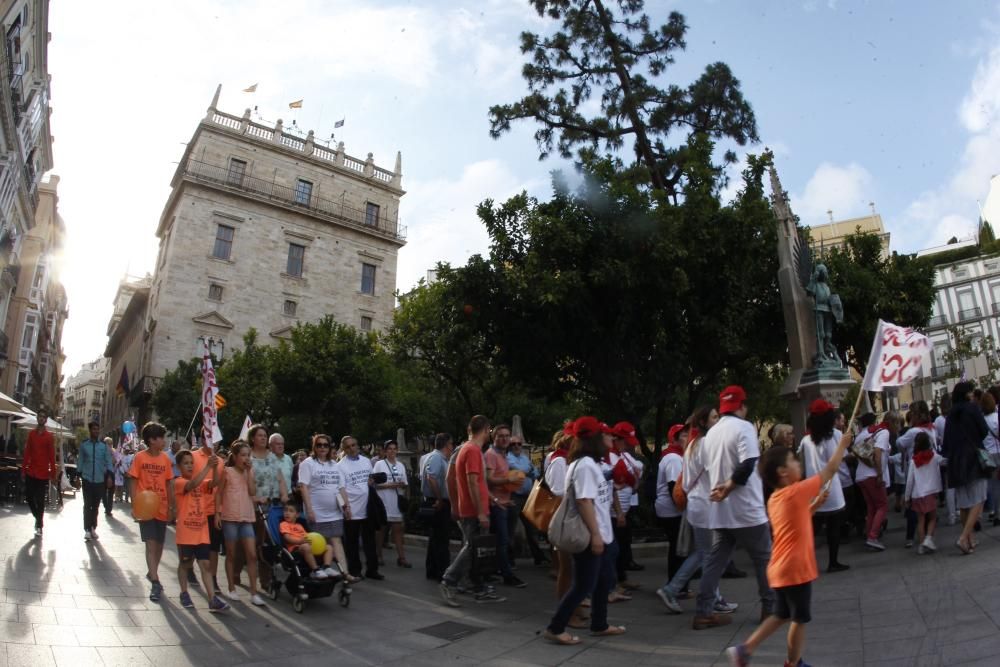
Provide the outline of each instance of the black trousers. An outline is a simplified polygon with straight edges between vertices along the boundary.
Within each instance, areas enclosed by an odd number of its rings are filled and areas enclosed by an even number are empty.
[[[47,491],[49,483],[49,479],[38,479],[26,474],[25,479],[25,485],[26,499],[30,509],[35,519],[35,528],[43,528],[45,505]]]
[[[378,554],[376,546],[374,525],[369,518],[357,520],[345,520],[345,526],[344,547],[347,560],[349,573],[354,576],[361,576],[362,568],[359,549],[359,539],[362,544],[365,555],[366,570],[364,574],[369,575],[378,573]]]
[[[825,526],[826,535],[828,550],[828,567],[839,563],[839,551],[841,539],[841,533],[843,524],[848,515],[848,511],[845,509],[829,512],[818,513],[814,515],[817,522],[822,522]]]
[[[633,561],[632,546],[632,527],[630,522],[628,513],[626,511],[624,525],[619,527],[615,518],[611,517],[614,523],[614,537],[619,549],[616,561],[616,574],[619,582],[627,581],[628,577],[627,572],[627,565]]]
[[[105,482],[90,482],[82,479],[83,503],[83,523],[85,531],[96,529],[100,506],[106,490]]]
[[[662,517],[658,519],[661,527],[667,535],[669,541],[668,556],[668,581],[672,580],[679,569],[685,560],[685,558],[679,557],[677,553],[677,546],[681,521],[681,516],[675,517]]]
[[[111,487],[105,486],[103,498],[102,497],[105,513],[110,515],[112,511],[114,499],[114,475],[107,475],[105,479],[107,484],[107,479],[111,479]]]
[[[443,507],[435,511],[429,520],[430,531],[425,562],[426,578],[437,581],[441,580],[450,563],[450,554],[449,543],[451,524],[451,508],[449,500],[443,500]]]

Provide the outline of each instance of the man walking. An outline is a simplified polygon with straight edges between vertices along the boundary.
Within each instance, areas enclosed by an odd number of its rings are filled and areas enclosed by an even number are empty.
[[[470,421],[468,428],[468,441],[460,446],[452,458],[447,475],[448,494],[452,501],[452,516],[459,521],[463,537],[462,548],[443,575],[440,587],[441,595],[447,604],[454,607],[460,606],[456,596],[458,583],[467,570],[473,585],[475,600],[479,602],[503,601],[490,586],[485,585],[482,575],[477,568],[471,567],[473,556],[472,540],[490,529],[489,509],[490,499],[487,487],[483,451],[489,441],[490,422],[484,415],[476,415]]]
[[[713,531],[713,546],[705,560],[697,601],[697,609],[692,628],[698,630],[729,624],[731,617],[714,613],[717,587],[735,546],[739,545],[747,550],[753,563],[762,605],[761,619],[768,617],[773,607],[774,594],[769,585],[766,572],[771,553],[771,537],[764,503],[762,483],[755,466],[760,454],[756,429],[747,420],[746,394],[742,387],[734,385],[726,388],[720,395],[719,422],[705,435],[703,456],[711,490],[708,527]]]
[[[24,452],[22,472],[24,476],[27,501],[35,520],[35,537],[42,537],[46,496],[50,482],[55,485],[59,479],[60,470],[56,463],[54,440],[52,433],[46,430],[48,415],[46,408],[40,408],[36,415],[37,426],[28,433]]]
[[[434,450],[428,454],[421,469],[421,489],[423,497],[423,506],[432,510],[429,520],[430,532],[425,563],[426,579],[440,581],[450,562],[449,537],[451,521],[451,509],[446,478],[449,460],[453,451],[453,439],[448,433],[440,433],[435,436]]]
[[[489,510],[490,514],[491,530],[496,536],[496,558],[499,571],[505,585],[523,589],[527,584],[514,575],[510,564],[509,551],[511,543],[508,519],[508,514],[513,510],[513,502],[511,496],[507,454],[511,437],[511,428],[504,423],[496,427],[493,432],[493,446],[486,451],[485,460],[487,484],[492,495]]]
[[[96,530],[100,506],[108,488],[113,485],[114,464],[110,447],[99,437],[100,427],[94,419],[88,423],[89,437],[80,444],[77,466],[82,480],[83,500],[83,520],[86,541],[99,539]]]

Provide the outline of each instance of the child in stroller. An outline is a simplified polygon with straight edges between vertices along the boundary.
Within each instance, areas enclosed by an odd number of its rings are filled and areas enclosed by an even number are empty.
[[[269,593],[272,599],[278,599],[283,586],[291,596],[293,609],[298,613],[302,613],[308,599],[330,597],[339,584],[338,599],[343,608],[349,606],[352,591],[350,585],[333,562],[332,547],[328,545],[323,556],[323,567],[319,570],[308,539],[302,544],[306,529],[295,505],[289,502],[284,509],[284,522],[278,516],[265,517],[267,528],[267,540],[262,549],[262,560],[272,569],[273,577]],[[286,535],[295,535],[295,542],[285,539]],[[291,528],[285,524],[297,526],[301,531]],[[309,549],[300,549],[305,545]]]

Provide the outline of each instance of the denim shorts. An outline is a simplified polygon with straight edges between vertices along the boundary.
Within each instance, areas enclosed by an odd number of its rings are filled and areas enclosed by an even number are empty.
[[[224,540],[228,542],[233,542],[242,539],[255,539],[254,522],[224,521],[222,523],[222,529]]]

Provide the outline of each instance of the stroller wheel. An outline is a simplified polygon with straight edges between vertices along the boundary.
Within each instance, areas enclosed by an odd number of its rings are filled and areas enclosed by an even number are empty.
[[[292,600],[292,604],[293,610],[297,613],[301,614],[304,610],[307,602],[298,596],[294,596]]]
[[[281,588],[281,583],[274,579],[271,584],[269,591],[269,595],[272,600],[278,600]]]
[[[347,591],[342,589],[339,593],[338,598],[339,602],[342,607],[347,608],[350,604],[351,595]]]

